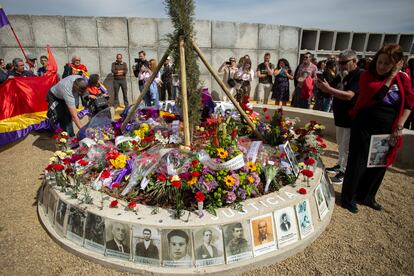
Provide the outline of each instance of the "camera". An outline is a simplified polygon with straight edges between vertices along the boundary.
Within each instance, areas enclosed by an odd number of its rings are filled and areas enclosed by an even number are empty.
[[[325,80],[324,76],[322,72],[318,72],[316,75],[319,80],[324,81]]]
[[[228,61],[224,63],[227,65],[231,65],[231,62]]]
[[[137,63],[141,60],[139,58],[134,58],[135,63]]]

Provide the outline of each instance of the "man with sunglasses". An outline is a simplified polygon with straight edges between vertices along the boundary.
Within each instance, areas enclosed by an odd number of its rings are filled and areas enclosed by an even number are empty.
[[[354,50],[348,49],[340,53],[338,62],[341,73],[343,77],[339,89],[330,86],[327,81],[318,79],[317,86],[323,92],[331,94],[333,97],[333,110],[336,129],[336,138],[338,146],[339,157],[338,164],[333,167],[326,169],[328,173],[335,173],[336,175],[331,178],[332,183],[342,185],[348,158],[350,133],[352,120],[348,112],[354,107],[359,91],[359,79],[361,71],[357,65],[357,56]]]

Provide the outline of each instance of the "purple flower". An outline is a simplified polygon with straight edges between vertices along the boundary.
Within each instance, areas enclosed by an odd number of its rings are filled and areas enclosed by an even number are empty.
[[[246,198],[246,190],[245,190],[241,188],[240,187],[237,191],[237,195],[242,199],[245,200]]]
[[[240,182],[239,175],[233,171],[232,170],[230,175],[235,179],[235,182],[233,186],[235,188],[239,186],[240,184]]]
[[[250,175],[254,178],[254,184],[257,186],[260,182],[260,178],[256,172],[254,172]]]
[[[185,180],[189,180],[191,178],[191,174],[187,172],[183,173],[182,173],[178,176],[181,176],[179,177]]]
[[[228,193],[227,191],[226,199],[226,203],[233,203],[235,201],[237,197],[235,193],[231,191],[229,191]]]

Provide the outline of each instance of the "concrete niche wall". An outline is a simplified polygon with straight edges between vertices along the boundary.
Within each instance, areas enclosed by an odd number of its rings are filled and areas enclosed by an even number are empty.
[[[26,51],[39,57],[47,54],[46,45],[50,45],[59,67],[59,73],[62,74],[64,64],[70,61],[72,55],[80,55],[83,63],[88,67],[90,73],[98,73],[113,96],[110,69],[117,53],[122,53],[129,70],[127,78],[130,102],[139,96],[137,81],[132,72],[132,66],[140,50],[146,51],[148,60],[152,58],[160,60],[168,46],[166,35],[174,30],[170,20],[165,18],[111,17],[46,16],[20,15],[8,15],[9,19]],[[379,34],[353,33],[345,31],[310,29],[302,29],[298,27],[264,24],[230,22],[202,20],[196,20],[194,28],[196,33],[195,40],[212,66],[216,71],[230,56],[235,56],[237,60],[247,54],[251,57],[252,69],[256,72],[257,65],[262,62],[264,53],[269,52],[271,56],[271,62],[276,65],[278,58],[287,58],[293,70],[297,67],[299,55],[309,51],[321,58],[332,53],[336,54],[340,51],[350,47],[355,49],[361,57],[371,55],[384,43],[399,43],[408,56],[413,43],[413,34]],[[0,28],[0,58],[4,58],[6,62],[11,62],[13,58],[23,56],[9,27]],[[201,79],[203,84],[218,92],[223,97],[223,92],[203,64],[199,60]],[[258,78],[254,78],[250,97],[254,97],[255,90]]]

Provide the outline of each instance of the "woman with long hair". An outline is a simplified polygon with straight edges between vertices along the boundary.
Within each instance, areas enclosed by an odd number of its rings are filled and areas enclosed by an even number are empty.
[[[272,89],[272,94],[271,98],[275,100],[275,104],[279,106],[281,101],[283,106],[286,106],[287,101],[289,101],[290,92],[289,85],[289,80],[293,80],[292,70],[291,69],[289,63],[286,59],[282,58],[278,60],[277,67],[274,71],[275,80]]]
[[[360,78],[360,93],[355,106],[351,113],[354,118],[351,133],[349,148],[349,156],[342,189],[342,206],[354,213],[358,212],[356,201],[376,210],[381,210],[382,206],[376,202],[376,195],[385,174],[386,168],[395,161],[396,151],[402,146],[402,134],[403,126],[414,105],[414,95],[408,75],[401,71],[403,63],[403,53],[401,47],[397,44],[391,44],[383,47],[377,52],[367,71],[363,72]],[[390,134],[389,144],[390,148],[385,158],[386,166],[380,167],[367,167],[371,135]]]

